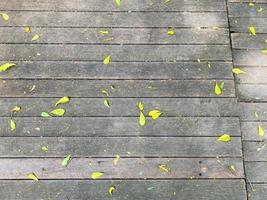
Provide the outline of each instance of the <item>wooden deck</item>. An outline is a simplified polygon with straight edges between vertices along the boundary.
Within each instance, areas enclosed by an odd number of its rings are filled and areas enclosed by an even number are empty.
[[[267,130],[267,55],[262,52],[267,46],[267,0],[261,0],[241,0],[123,0],[119,7],[114,0],[1,0],[0,5],[0,12],[8,14],[9,20],[0,19],[0,64],[11,62],[17,65],[0,74],[0,200],[105,200],[109,199],[128,200],[264,200],[267,195],[267,161],[266,134],[259,138],[258,127]],[[42,117],[40,113],[55,110],[55,103],[63,96],[69,96],[71,102],[57,106],[65,109],[66,113],[61,117]],[[139,124],[140,111],[137,106],[140,101],[143,105],[147,123],[143,126]],[[16,105],[22,109],[14,114],[15,130],[10,129],[11,111]],[[149,111],[157,109],[163,113],[158,119],[154,120],[148,115]],[[218,137],[224,134],[230,134],[231,142],[219,142]],[[72,157],[67,167],[62,166],[63,159],[71,153]],[[233,75],[232,66],[242,69],[247,73]],[[221,95],[215,94],[214,90],[216,83],[223,86]],[[90,178],[93,172],[100,172],[104,175],[96,180]],[[29,180],[28,173],[34,173],[39,181]],[[255,26],[256,36],[249,34],[249,26]],[[110,64],[103,64],[103,60],[110,54]],[[41,36],[37,41],[31,41],[34,34]],[[25,33],[25,26],[30,26],[31,33]],[[103,100],[108,100],[110,108],[104,105]],[[108,192],[111,187],[115,187],[112,195]],[[174,30],[174,35],[167,34],[168,30]]]

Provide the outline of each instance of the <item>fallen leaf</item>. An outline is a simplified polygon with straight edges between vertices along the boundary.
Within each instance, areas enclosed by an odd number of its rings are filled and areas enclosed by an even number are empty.
[[[68,96],[65,96],[63,97],[56,102],[55,106],[59,105],[60,104],[65,104],[69,102],[70,100]]]
[[[38,177],[32,172],[28,174],[27,173],[27,178],[35,181],[39,181]]]
[[[149,116],[153,118],[151,119],[155,119],[159,118],[162,113],[161,111],[157,110],[152,110],[149,112]]]
[[[102,90],[102,94],[107,95],[105,96],[109,96],[109,94],[107,90]]]
[[[113,193],[115,190],[116,189],[115,186],[110,186],[108,190],[108,192],[110,195],[111,197],[113,194]]]
[[[236,67],[237,68],[233,68],[232,71],[234,74],[245,74],[246,72],[242,70],[241,69]]]
[[[220,87],[222,90],[224,88],[225,82],[223,82],[225,81],[221,82]]]
[[[120,6],[122,2],[122,0],[115,0],[117,6]]]
[[[91,178],[95,180],[100,178],[105,174],[102,172],[94,172],[91,174]]]
[[[259,13],[264,11],[264,9],[261,5],[257,10],[258,13],[259,11]]]
[[[154,190],[154,187],[148,187],[147,190],[149,191]]]
[[[143,113],[143,112],[140,111],[139,124],[142,126],[144,126],[146,122],[146,119]]]
[[[118,161],[119,161],[120,157],[119,155],[115,155],[117,156],[113,159],[112,163],[113,161],[113,165],[117,165]]]
[[[6,63],[0,66],[0,72],[2,72],[7,70],[12,67],[16,66],[16,64],[12,63]]]
[[[230,135],[226,134],[224,134],[218,138],[218,141],[224,142],[228,142],[232,140],[231,139]]]
[[[110,108],[110,104],[108,100],[106,98],[103,102],[106,107]]]
[[[38,40],[40,37],[38,34],[35,34],[32,38],[31,40],[34,41]]]
[[[216,82],[215,89],[214,90],[216,95],[220,95],[222,92],[220,87]]]
[[[111,62],[110,61],[111,56],[109,55],[105,57],[103,61],[103,64],[107,65]]]
[[[52,117],[48,114],[50,113],[44,112],[42,112],[41,115],[43,117]]]
[[[262,126],[260,124],[258,127],[258,133],[259,137],[263,137],[264,135],[264,130]]]
[[[265,54],[267,54],[267,50],[263,50],[261,51]],[[0,69],[0,71],[1,71],[1,70]]]
[[[236,169],[235,165],[229,165],[228,168],[231,173],[235,175],[236,175]]]
[[[26,33],[30,33],[31,31],[30,27],[28,26],[26,26],[24,30],[25,30]]]
[[[11,109],[11,113],[14,114],[12,113],[18,112],[22,109],[21,108],[20,106],[15,106],[15,107]]]
[[[171,35],[169,36],[175,35],[175,31],[173,30],[168,30],[167,33],[167,35]]]
[[[142,102],[140,100],[138,104],[138,108],[141,112],[142,111],[144,110],[144,106]]]
[[[41,150],[45,152],[47,152],[49,150],[48,147],[49,146],[45,146],[41,147]]]
[[[0,14],[5,21],[8,21],[9,19],[9,15],[5,13],[0,13]]]
[[[62,162],[62,166],[67,167],[72,157],[72,155],[70,154],[68,155],[64,158]]]
[[[98,32],[102,35],[108,35],[109,33],[109,31],[103,30],[102,30]]]
[[[170,168],[168,168],[165,164],[161,164],[158,166],[161,171],[166,173],[170,173],[171,172]]]
[[[256,6],[255,5],[253,2],[249,2],[249,6],[252,7]]]
[[[12,120],[14,119],[10,119],[10,127],[11,131],[14,131],[16,128],[16,123]]]
[[[250,34],[254,35],[255,37],[256,35],[256,28],[254,26],[250,26],[249,29]]]
[[[65,114],[65,110],[61,108],[57,108],[59,109],[55,109],[50,112],[50,114],[54,115],[55,116],[63,116]]]
[[[259,115],[258,112],[254,112],[255,118],[258,119],[259,119]]]

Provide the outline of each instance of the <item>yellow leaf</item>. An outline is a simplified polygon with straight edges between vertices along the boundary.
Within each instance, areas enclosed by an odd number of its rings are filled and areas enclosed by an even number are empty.
[[[216,82],[215,89],[214,90],[216,95],[220,95],[222,92],[220,87]]]
[[[8,21],[9,19],[9,15],[5,13],[0,13],[0,14],[5,21]]]
[[[254,112],[255,118],[258,119],[259,119],[259,115],[258,112]]]
[[[10,123],[10,127],[11,131],[14,131],[16,128],[16,124],[11,118]]]
[[[42,112],[41,115],[43,117],[52,117],[48,114],[50,113],[44,112]]]
[[[261,51],[265,54],[267,54],[267,50],[263,50]],[[1,71],[1,70],[0,69],[0,71]]]
[[[267,43],[267,39],[265,39],[265,43]]]
[[[171,35],[169,36],[175,35],[175,31],[173,30],[168,30],[167,33],[167,35]]]
[[[170,173],[171,172],[170,168],[168,168],[165,164],[161,164],[158,166],[161,171],[166,173]]]
[[[115,186],[110,186],[108,190],[108,192],[112,197],[114,190],[115,192],[116,187],[115,189]]]
[[[94,172],[91,174],[91,178],[95,180],[100,178],[105,174],[102,172]]]
[[[25,27],[25,32],[28,33],[32,32],[31,31],[30,27],[28,26]]]
[[[146,119],[143,113],[144,112],[140,112],[139,123],[141,126],[144,126],[146,122]]]
[[[34,41],[38,40],[40,37],[38,34],[35,34],[32,38],[31,40]]]
[[[230,135],[226,134],[223,135],[218,138],[218,141],[224,142],[228,142],[232,140],[231,139]]]
[[[105,96],[109,96],[109,94],[107,90],[102,90],[102,94],[107,95]]]
[[[103,102],[106,107],[110,108],[110,104],[108,100],[106,98]]]
[[[153,118],[151,119],[155,119],[159,118],[159,116],[163,113],[161,111],[157,110],[152,110],[149,112],[149,116]]]
[[[255,37],[256,33],[256,28],[254,26],[250,26],[249,29],[250,34],[254,35]]]
[[[0,72],[2,72],[7,70],[12,67],[16,66],[16,64],[12,63],[6,63],[0,66]]]
[[[108,35],[109,33],[109,31],[106,31],[102,30],[98,32],[102,35]]]
[[[123,0],[115,0],[117,6],[120,6],[122,1]]]
[[[257,11],[258,13],[259,11],[259,13],[264,11],[264,8],[261,6],[260,6]]]
[[[142,102],[140,100],[138,104],[138,108],[141,112],[142,111],[144,110],[144,106]]]
[[[45,152],[49,151],[48,150],[48,146],[44,146],[40,148],[42,149],[41,150]]]
[[[69,102],[70,101],[69,97],[65,96],[63,97],[56,102],[55,106],[59,105],[60,104],[65,104]]]
[[[233,68],[232,71],[234,74],[244,74],[247,73],[239,68]]]
[[[264,135],[264,130],[262,126],[260,124],[258,127],[258,133],[259,137],[263,137]]]
[[[32,172],[28,174],[27,173],[27,178],[35,181],[39,181],[37,176]]]
[[[256,6],[255,5],[253,2],[249,2],[249,6],[252,7]]]
[[[21,107],[19,106],[15,106],[15,107],[11,109],[11,113],[19,112],[21,109]]]
[[[235,165],[229,165],[228,168],[231,173],[235,175],[236,175],[236,169]]]
[[[105,57],[103,61],[104,64],[107,65],[111,62],[110,61],[111,56],[109,55]]]
[[[65,114],[65,110],[61,108],[57,109],[55,109],[49,113],[55,116],[63,116]]]
[[[67,167],[71,159],[71,154],[70,154],[64,158],[62,162],[62,166]]]
[[[119,161],[120,157],[121,156],[117,155],[116,156],[113,160],[113,165],[117,165],[118,161]]]

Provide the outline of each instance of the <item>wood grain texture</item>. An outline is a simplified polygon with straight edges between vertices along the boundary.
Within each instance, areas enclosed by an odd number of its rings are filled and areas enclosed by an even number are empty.
[[[255,183],[262,183],[267,181],[267,176],[265,172],[266,172],[267,162],[246,162],[245,165],[247,178],[250,182]]]
[[[245,74],[236,75],[235,78],[237,79],[235,79],[237,83],[246,84],[267,84],[267,79],[266,81],[267,73],[267,68],[262,66],[258,66],[260,67],[241,67],[239,68],[246,72]]]
[[[266,43],[265,41],[267,37],[267,34],[258,34],[255,36],[250,35],[247,33],[233,33],[231,34],[232,42],[232,46],[233,48],[242,49],[262,49],[266,48]]]
[[[249,200],[260,200],[263,198],[261,197],[267,196],[267,184],[253,184],[249,185],[249,183],[247,186],[248,190],[248,194]]]
[[[251,101],[262,102],[266,102],[267,100],[267,84],[261,84],[257,83],[259,84],[237,84],[237,91],[238,97],[240,101]]]
[[[262,141],[260,142],[243,142],[244,154],[244,159],[247,161],[267,161],[266,151],[267,153],[266,146],[266,142]]]
[[[239,66],[243,65],[250,66],[267,66],[267,58],[266,54],[265,54],[261,51],[265,49],[262,49],[248,50],[238,50],[234,49],[233,52],[233,61],[235,66]]]
[[[232,17],[241,17],[248,18],[252,17],[259,18],[263,18],[267,17],[267,13],[263,11],[262,12],[258,12],[258,10],[261,6],[264,10],[267,10],[267,3],[266,1],[259,4],[258,2],[254,4],[256,5],[254,6],[250,6],[248,5],[249,1],[245,3],[243,3],[245,1],[242,1],[242,3],[234,3],[229,2],[228,5],[228,9],[229,15],[227,16]],[[257,1],[252,1],[255,2]]]
[[[263,140],[267,138],[267,137],[266,133],[263,137],[259,137],[258,132],[258,127],[260,126],[265,130],[267,130],[267,122],[265,121],[257,122],[249,121],[245,121],[241,123],[241,128],[242,136],[243,140],[256,141],[258,141]]]
[[[257,33],[267,33],[267,22],[266,18],[245,18],[239,17],[241,18],[235,17],[231,17],[233,18],[229,18],[230,24],[230,31],[235,32],[249,33],[249,27],[253,24],[257,31]]]
[[[240,116],[242,120],[251,120],[256,121],[263,120],[267,120],[266,103],[248,103],[244,103],[240,102],[239,105],[240,106],[239,108]],[[255,113],[257,113],[258,117],[256,117]]]

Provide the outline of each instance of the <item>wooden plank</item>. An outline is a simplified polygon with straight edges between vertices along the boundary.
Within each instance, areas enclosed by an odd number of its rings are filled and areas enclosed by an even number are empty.
[[[236,87],[239,100],[244,101],[255,101],[260,102],[260,101],[264,102],[267,101],[267,84],[261,84],[257,83],[259,84],[237,84]]]
[[[232,35],[231,33],[232,42],[232,46],[233,48],[242,49],[262,49],[266,48],[266,43],[265,41],[267,37],[267,34],[257,34],[257,36],[252,36],[247,33],[233,33]]]
[[[227,17],[225,12],[206,12],[202,13],[194,12],[187,12],[179,13],[171,12],[167,14],[164,12],[162,13],[154,12],[88,12],[34,12],[12,11],[7,12],[9,13],[11,19],[7,21],[0,20],[0,26],[24,26],[26,25],[42,27],[44,26],[55,27],[125,27],[196,27],[218,27],[227,28]]]
[[[232,136],[241,136],[238,118],[234,117],[228,118],[211,118],[205,117],[206,118],[193,117],[161,117],[155,121],[148,119],[146,126],[142,127],[139,125],[137,117],[97,117],[95,118],[91,117],[87,118],[81,117],[76,117],[74,118],[68,117],[53,119],[55,118],[39,118],[15,117],[14,120],[17,126],[16,130],[10,132],[9,123],[10,118],[6,117],[7,118],[0,118],[0,124],[2,124],[0,130],[0,136],[16,137],[19,136],[43,136],[52,137],[73,136],[80,137],[84,136],[91,137],[122,136],[160,136],[164,137],[169,136],[177,137],[186,136],[219,136],[225,133],[231,133]]]
[[[75,2],[68,0],[42,0],[37,2],[34,0],[21,1],[19,0],[12,0],[0,2],[0,6],[1,10],[36,10],[59,11],[198,11],[196,12],[205,11],[226,11],[225,1],[215,0],[208,0],[202,1],[190,0],[184,1],[180,0],[176,1],[171,1],[165,4],[164,1],[158,1],[128,0],[124,0],[121,6],[116,6],[115,1],[97,0],[75,0]]]
[[[263,11],[262,12],[258,12],[259,7],[261,7],[265,10],[267,10],[267,2],[259,4],[257,3],[256,2],[255,6],[250,6],[249,7],[248,2],[244,3],[233,3],[229,2],[228,5],[229,18],[230,17],[242,17],[246,18],[250,17],[261,18],[267,17],[267,13]]]
[[[237,0],[228,0],[228,2],[232,2],[245,3],[249,3],[252,1],[250,0],[241,0],[243,1]],[[267,1],[265,0],[253,0],[253,3],[267,3]]]
[[[30,172],[34,172],[38,177],[40,179],[90,179],[91,173],[98,171],[105,173],[100,179],[173,179],[184,178],[189,179],[190,177],[199,179],[204,178],[226,178],[231,179],[242,178],[244,177],[242,163],[242,159],[240,158],[225,159],[209,158],[208,159],[202,158],[174,158],[170,159],[158,158],[121,158],[115,166],[113,164],[113,158],[73,158],[67,167],[61,166],[62,159],[44,159],[37,158],[33,159],[2,159],[0,164],[1,168],[0,174],[1,179],[27,179],[26,175]],[[170,173],[162,172],[159,168],[160,164],[164,164],[170,169]],[[237,169],[234,175],[229,169],[230,164],[235,165]]]
[[[266,103],[239,103],[239,114],[242,120],[253,120],[257,121],[262,120],[267,120],[267,116]],[[258,117],[255,116],[255,113],[257,113]]]
[[[229,44],[229,34],[227,29],[222,29],[216,30],[211,28],[207,29],[191,28],[171,29],[177,32],[172,36],[167,35],[168,28],[139,28],[135,29],[131,28],[83,28],[32,28],[31,31],[37,33],[41,36],[40,39],[34,42],[31,41],[32,35],[24,32],[24,28],[12,27],[0,27],[0,43],[57,43],[72,44],[74,43],[91,44],[105,43],[110,44]],[[106,35],[100,34],[99,31],[107,31],[110,33]]]
[[[248,183],[247,187],[248,189],[248,194],[249,200],[263,200],[261,199],[265,196],[267,196],[267,184],[251,184],[251,187]]]
[[[24,62],[16,62],[18,67],[9,70],[5,72],[0,73],[0,78],[37,79],[57,79],[61,78],[68,79],[178,79],[182,80],[187,79],[233,79],[232,70],[232,62],[210,62],[211,68],[209,68],[207,62],[182,62],[170,63],[166,62],[162,63],[161,62],[145,63],[122,62],[110,63],[109,65],[105,65],[101,62],[96,62],[62,61],[58,62],[44,61],[28,61]]]
[[[165,157],[163,156],[172,157],[214,157],[218,156],[222,157],[227,156],[242,156],[241,147],[241,141],[239,137],[233,137],[230,143],[225,143],[217,141],[217,137],[136,137],[76,137],[20,137],[16,138],[12,137],[3,137],[0,141],[1,146],[0,151],[0,157],[64,157],[70,153],[74,156],[79,157],[108,157],[116,155],[127,156],[132,156]],[[45,152],[41,150],[42,146],[49,146],[49,151]]]
[[[142,101],[145,106],[145,115],[149,110],[158,109],[162,111],[164,116],[203,116],[207,117],[222,116],[239,116],[239,106],[237,103],[235,98],[181,98],[177,99],[173,98],[123,98],[109,99],[110,105],[110,109],[104,106],[102,98],[72,98],[69,104],[60,107],[67,109],[66,110],[65,116],[94,116],[92,117],[99,116],[139,116],[139,112],[137,108],[138,101]],[[48,112],[54,109],[54,104],[59,99],[51,98],[2,98],[0,101],[0,115],[10,117],[10,110],[16,105],[21,106],[21,112],[17,113],[17,116],[40,116],[41,112],[45,111]],[[260,105],[261,111],[258,113],[262,113],[265,109],[264,105]],[[254,118],[255,109],[252,113]],[[248,115],[245,112],[244,115]]]
[[[252,50],[235,50],[234,48],[233,53],[234,61],[234,65],[239,66],[243,65],[250,66],[267,66],[267,56],[261,51],[264,49]]]
[[[160,80],[7,80],[0,84],[0,97],[60,97],[66,95],[72,97],[106,97],[106,95],[101,92],[104,89],[109,91],[110,98],[117,97],[219,97],[214,93],[215,82],[224,82],[225,84],[220,97],[235,97],[235,89],[233,80],[194,81]],[[115,87],[115,89],[110,89],[111,85]]]
[[[161,199],[170,200],[179,196],[179,200],[186,200],[189,198],[193,200],[226,200],[242,200],[246,199],[245,185],[243,180],[166,180],[161,180],[153,181],[148,180],[128,181],[123,180],[123,181],[116,180],[108,181],[90,181],[82,180],[62,181],[58,180],[48,181],[44,180],[33,184],[31,181],[0,181],[1,187],[0,186],[1,198],[4,200],[24,200],[33,199],[37,200],[44,199],[57,200],[59,196],[62,199],[95,199],[108,200],[112,197],[106,192],[111,185],[116,185],[116,190],[113,194],[113,198],[120,200],[125,200],[126,198],[130,200],[142,200],[146,199],[161,200]]]
[[[243,140],[256,141],[267,139],[267,135],[266,134],[262,137],[259,137],[258,132],[258,127],[261,126],[262,126],[264,130],[267,130],[267,122],[257,122],[249,121],[247,122],[242,122],[241,125],[241,129]]]
[[[255,183],[259,183],[266,182],[267,180],[267,176],[266,172],[267,162],[246,162],[245,165],[246,172],[247,178],[250,182]]]
[[[236,79],[237,83],[245,83],[254,84],[258,83],[265,84],[267,83],[266,76],[267,78],[267,68],[259,66],[260,67],[241,67],[239,68],[246,72],[245,74],[236,75]]]
[[[242,18],[232,17],[234,18],[229,18],[230,22],[230,31],[233,32],[241,32],[248,33],[249,31],[249,27],[253,24],[257,31],[257,33],[267,33],[267,22],[266,18]]]
[[[243,142],[244,155],[244,159],[247,161],[267,161],[267,157],[266,152],[267,154],[266,146],[266,142],[262,141],[263,142]]]
[[[80,45],[48,44],[50,45],[33,44],[29,45],[25,44],[1,44],[0,48],[6,50],[0,54],[0,60],[23,60],[38,61],[45,60],[56,61],[60,60],[61,61],[65,60],[70,61],[102,61],[107,55],[111,55],[111,62],[122,61],[144,61],[148,62],[155,61],[180,61],[178,60],[187,61],[196,61],[199,59],[209,61],[220,60],[227,61],[231,61],[232,58],[229,45],[151,45],[153,46],[147,45]]]

